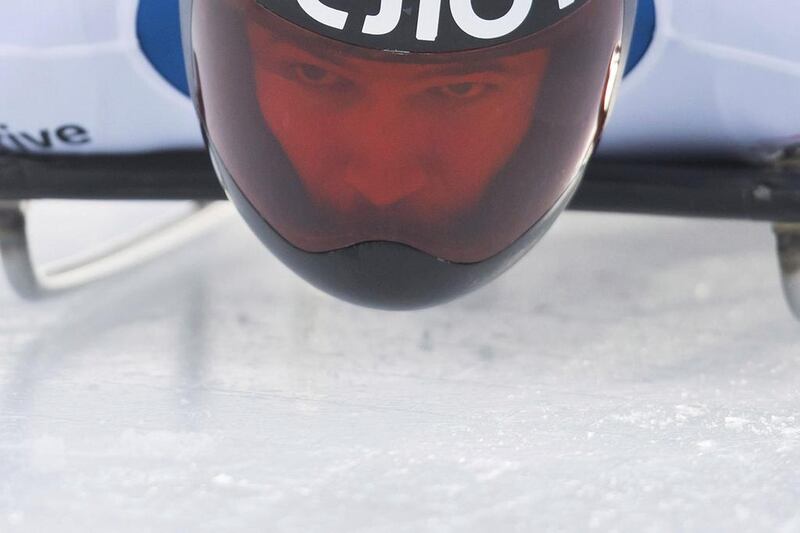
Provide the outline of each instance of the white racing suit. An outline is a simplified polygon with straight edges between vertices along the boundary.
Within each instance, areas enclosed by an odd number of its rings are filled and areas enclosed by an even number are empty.
[[[655,28],[648,50],[624,81],[601,147],[601,154],[618,156],[679,155],[722,155],[746,157],[765,155],[800,142],[800,38],[797,0],[655,0]],[[137,17],[141,4],[136,0],[39,0],[5,2],[0,9],[0,150],[39,153],[123,153],[202,148],[202,139],[190,100],[156,69],[143,51]],[[163,3],[177,5],[177,0],[158,0]]]

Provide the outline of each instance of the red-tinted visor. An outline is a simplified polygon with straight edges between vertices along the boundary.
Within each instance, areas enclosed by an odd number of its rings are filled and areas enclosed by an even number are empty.
[[[315,33],[291,23],[251,0],[194,0],[192,42],[196,64],[201,116],[210,142],[233,181],[263,219],[293,246],[309,252],[326,252],[369,241],[387,241],[405,244],[447,261],[468,263],[481,261],[502,251],[537,223],[580,175],[605,119],[622,34],[623,0],[590,0],[553,25],[534,34],[488,48],[444,53],[406,53],[368,49]]]

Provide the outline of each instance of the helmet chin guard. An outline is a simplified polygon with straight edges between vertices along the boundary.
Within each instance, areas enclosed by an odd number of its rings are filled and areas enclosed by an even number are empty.
[[[550,226],[577,187],[606,120],[621,72],[636,3],[632,0],[258,0],[184,0],[184,32],[194,96],[217,172],[228,194],[253,230],[280,259],[313,284],[348,301],[383,308],[416,308],[443,302],[483,285],[516,262]]]

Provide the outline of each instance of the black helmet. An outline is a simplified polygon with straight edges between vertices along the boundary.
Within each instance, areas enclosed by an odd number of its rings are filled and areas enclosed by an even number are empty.
[[[385,308],[415,308],[440,303],[483,285],[513,264],[535,243],[567,204],[598,141],[620,77],[635,9],[635,0],[183,0],[183,30],[193,95],[217,172],[230,198],[259,237],[280,259],[317,287],[350,301]]]

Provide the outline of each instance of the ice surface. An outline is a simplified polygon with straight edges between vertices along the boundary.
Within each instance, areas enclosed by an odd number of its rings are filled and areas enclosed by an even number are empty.
[[[49,302],[23,303],[0,285],[0,531],[201,531],[779,531],[800,532],[800,330],[782,301],[770,228],[760,224],[568,213],[525,261],[491,286],[447,306],[414,313],[383,313],[350,306],[310,289],[272,258],[236,219],[156,262],[82,291]],[[42,223],[44,242],[63,239],[70,225],[58,224],[58,238]]]

